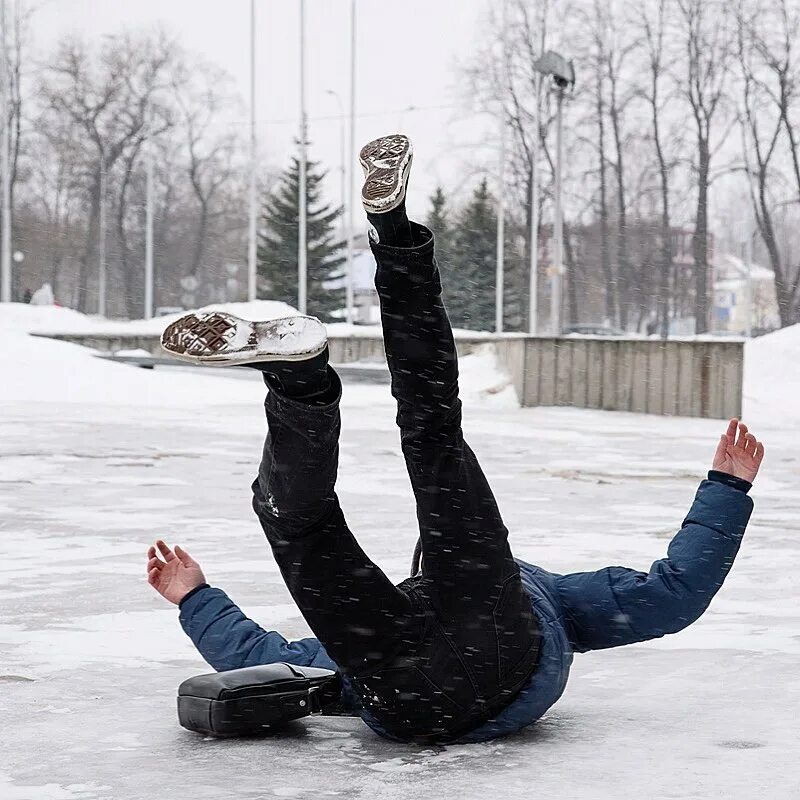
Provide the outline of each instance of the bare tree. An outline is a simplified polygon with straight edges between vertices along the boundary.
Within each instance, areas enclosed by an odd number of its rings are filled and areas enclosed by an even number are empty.
[[[188,152],[187,171],[193,194],[198,206],[197,226],[193,251],[188,270],[190,275],[197,275],[202,265],[207,243],[210,216],[213,211],[213,204],[222,189],[229,184],[235,172],[234,160],[237,143],[236,134],[229,129],[220,130],[217,125],[222,112],[235,104],[225,77],[219,70],[208,64],[193,64],[190,70],[185,69],[174,79],[174,90],[179,112],[178,126]]]
[[[610,324],[619,324],[619,283],[617,279],[617,271],[612,264],[611,257],[609,198],[609,160],[607,154],[608,123],[607,108],[608,79],[607,70],[608,56],[606,51],[607,31],[604,26],[597,24],[602,15],[600,4],[596,3],[580,17],[589,38],[584,48],[585,63],[593,75],[583,91],[587,106],[593,114],[592,126],[596,131],[596,146],[593,147],[594,136],[586,136],[586,147],[594,149],[596,156],[598,186],[597,191],[596,211],[599,221],[600,266],[605,284],[605,316]]]
[[[623,119],[634,96],[633,87],[629,79],[629,62],[634,46],[633,42],[622,38],[618,21],[611,13],[612,6],[603,4],[600,0],[595,0],[596,23],[602,36],[607,37],[607,42],[602,52],[605,58],[605,69],[608,88],[607,107],[615,153],[615,159],[612,165],[616,184],[617,222],[616,232],[617,258],[617,274],[622,294],[622,301],[619,306],[620,325],[627,329],[632,296],[637,282],[629,255],[628,230],[628,200],[627,196],[625,154],[629,144],[629,139],[623,130]]]
[[[25,267],[34,270],[33,279],[50,282],[56,298],[60,301],[73,290],[71,282],[62,272],[72,253],[83,230],[82,209],[83,188],[82,183],[83,158],[74,126],[68,124],[66,128],[50,127],[41,131],[39,136],[32,139],[27,153],[29,165],[27,179],[23,186],[25,198],[38,222],[38,240],[42,267],[37,270],[31,259],[26,257]]]
[[[753,3],[739,2],[737,9],[738,55],[743,87],[741,120],[744,136],[742,151],[750,186],[756,223],[774,274],[779,313],[783,326],[800,321],[800,265],[787,263],[781,249],[775,215],[776,208],[786,202],[800,203],[800,175],[795,110],[800,104],[800,66],[796,62],[796,43],[800,30],[800,10],[789,8],[784,0],[768,4],[757,0]],[[788,174],[782,176],[779,161],[783,137],[788,145]]]
[[[680,33],[685,53],[685,71],[676,78],[690,108],[695,128],[696,148],[694,163],[697,197],[692,245],[694,261],[695,303],[695,332],[700,333],[708,331],[710,282],[709,249],[709,190],[712,180],[712,161],[727,136],[726,121],[723,117],[729,84],[733,47],[731,19],[732,15],[726,0],[676,0],[680,11]]]
[[[160,116],[168,126],[168,108],[155,102],[154,98],[175,55],[175,46],[164,35],[139,37],[123,34],[106,39],[96,61],[85,42],[75,39],[64,42],[43,80],[42,93],[46,103],[42,124],[52,124],[54,118],[64,117],[72,121],[85,141],[85,183],[89,210],[85,244],[80,261],[78,280],[78,309],[88,311],[89,267],[91,258],[97,245],[103,168],[109,176],[120,161],[133,150],[138,149],[154,117]]]
[[[663,337],[668,337],[673,274],[672,225],[670,200],[672,175],[676,159],[668,155],[666,140],[676,142],[677,132],[672,130],[672,136],[666,137],[664,129],[670,106],[670,90],[666,85],[673,58],[668,49],[670,16],[675,8],[673,0],[653,0],[639,6],[635,22],[641,34],[641,46],[647,67],[640,90],[649,110],[652,141],[656,158],[660,207],[660,242],[658,260],[658,327]]]
[[[21,166],[23,159],[23,120],[25,92],[23,87],[24,73],[24,65],[28,58],[30,31],[30,20],[34,10],[20,0],[13,6],[13,16],[6,32],[6,69],[8,96],[9,102],[5,110],[7,115],[5,122],[9,131],[9,182],[12,232],[15,224],[15,192],[20,179]],[[15,270],[12,291],[14,295],[19,295],[19,284],[18,275]]]

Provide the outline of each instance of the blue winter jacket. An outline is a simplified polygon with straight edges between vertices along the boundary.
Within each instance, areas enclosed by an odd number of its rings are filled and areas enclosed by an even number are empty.
[[[609,567],[598,571],[560,575],[518,560],[523,583],[542,627],[543,640],[538,666],[520,693],[496,717],[462,738],[462,742],[484,741],[515,732],[539,719],[559,698],[565,687],[574,653],[619,646],[649,640],[682,630],[701,616],[724,581],[738,550],[754,504],[744,491],[722,482],[703,480],[683,526],[668,546],[667,557],[654,563],[647,574],[623,567]],[[245,615],[223,591],[208,586],[188,596],[180,606],[180,623],[206,661],[218,671],[276,662],[337,669],[318,640],[311,638],[290,642],[276,632],[267,632]],[[358,711],[359,699],[345,680],[342,700],[346,707]],[[384,732],[367,718],[367,723],[380,734]]]

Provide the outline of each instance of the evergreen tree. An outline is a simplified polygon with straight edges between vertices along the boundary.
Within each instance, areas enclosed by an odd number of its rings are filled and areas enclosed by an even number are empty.
[[[494,201],[488,189],[487,180],[483,179],[474,191],[468,203],[457,216],[456,224],[450,239],[452,246],[450,262],[443,265],[443,279],[447,288],[445,301],[453,326],[476,330],[495,330],[496,240],[496,215]]]
[[[446,197],[442,188],[438,186],[430,198],[431,209],[425,222],[426,226],[432,231],[435,237],[435,249],[436,259],[442,275],[449,274],[452,269],[453,243],[453,232]],[[449,287],[445,286],[446,295]]]
[[[295,157],[282,177],[278,189],[266,198],[262,206],[257,258],[259,282],[258,297],[282,301],[296,307],[298,302],[299,159]],[[322,203],[322,182],[326,174],[320,171],[318,162],[307,162],[307,313],[328,321],[332,318],[330,313],[344,306],[344,288],[327,289],[324,284],[343,277],[342,265],[346,259],[342,253],[344,244],[336,235],[335,223],[342,212],[342,208],[333,208]]]

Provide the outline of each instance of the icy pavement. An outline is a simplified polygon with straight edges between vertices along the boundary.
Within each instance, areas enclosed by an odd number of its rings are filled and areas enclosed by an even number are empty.
[[[256,620],[293,638],[308,634],[284,587],[250,507],[249,484],[256,470],[264,427],[260,382],[152,371],[114,365],[84,365],[71,346],[49,342],[64,372],[21,379],[0,397],[0,716],[3,734],[0,780],[1,800],[218,800],[222,798],[505,798],[736,798],[797,798],[800,794],[798,722],[800,703],[800,611],[797,567],[800,557],[800,426],[759,411],[750,421],[768,446],[767,463],[754,495],[757,509],[732,575],[702,620],[682,634],[646,645],[577,656],[566,694],[542,721],[517,736],[483,745],[423,749],[381,741],[356,719],[316,718],[299,723],[281,738],[218,742],[183,731],[176,722],[175,693],[181,679],[208,670],[178,626],[176,611],[146,586],[144,549],[157,535],[182,544],[202,563],[210,582],[227,590]],[[663,554],[712,455],[721,423],[562,409],[514,409],[506,391],[478,399],[468,391],[467,433],[497,493],[517,554],[556,571],[594,568],[617,563],[643,568]],[[415,520],[387,386],[346,386],[339,494],[350,523],[366,550],[397,580],[405,577],[415,539]],[[487,367],[479,357],[465,363],[465,384],[472,389]],[[96,381],[103,402],[86,403],[81,381]]]

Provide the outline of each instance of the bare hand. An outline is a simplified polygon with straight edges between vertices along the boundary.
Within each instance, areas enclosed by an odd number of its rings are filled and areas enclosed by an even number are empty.
[[[757,475],[764,456],[764,446],[748,430],[747,426],[735,419],[731,419],[725,434],[721,436],[713,462],[713,469],[741,478],[752,483]]]
[[[194,561],[188,553],[178,546],[172,551],[161,539],[155,543],[164,560],[160,559],[156,551],[156,547],[152,546],[148,549],[148,560],[147,565],[148,581],[153,588],[169,601],[177,605],[188,592],[207,581],[198,563]]]

